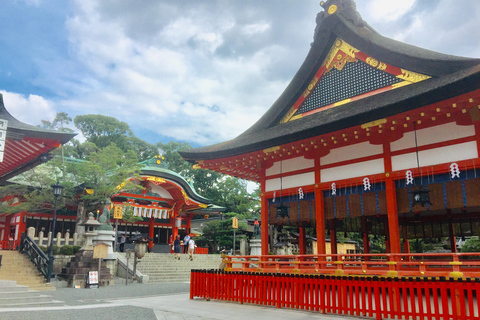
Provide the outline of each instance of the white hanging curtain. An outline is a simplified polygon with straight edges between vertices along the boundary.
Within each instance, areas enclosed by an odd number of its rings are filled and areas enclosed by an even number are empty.
[[[134,207],[133,214],[134,216],[138,216],[138,208],[136,207]]]
[[[149,210],[148,217],[151,218],[152,217],[152,213],[153,209],[151,208],[149,208]]]

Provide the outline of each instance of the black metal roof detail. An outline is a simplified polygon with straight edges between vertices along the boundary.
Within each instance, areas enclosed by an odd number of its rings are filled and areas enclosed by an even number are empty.
[[[295,114],[298,115],[356,96],[397,83],[404,81],[393,75],[373,67],[362,61],[347,63],[342,70],[334,69],[324,75],[317,85],[312,91],[309,97],[304,101]]]
[[[314,36],[314,41],[305,60],[290,83],[278,99],[254,125],[234,139],[223,143],[179,152],[185,159],[193,162],[228,157],[256,151],[347,128],[415,109],[479,89],[480,85],[480,59],[458,57],[435,52],[396,41],[382,36],[367,24],[356,10],[354,0],[329,0],[321,4],[326,10],[317,14],[317,25]],[[422,75],[429,75],[429,79],[384,92],[306,116],[294,121],[281,122],[308,87],[327,57],[336,40],[341,39],[364,54],[384,63]],[[380,79],[377,74],[375,82],[389,83],[392,79]],[[328,95],[331,102],[356,92],[332,98],[332,94]],[[369,84],[368,89],[380,88],[382,83]],[[317,102],[305,108],[316,108],[326,102]]]

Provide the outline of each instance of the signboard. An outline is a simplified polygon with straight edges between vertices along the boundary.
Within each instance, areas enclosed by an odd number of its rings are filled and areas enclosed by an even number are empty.
[[[122,219],[123,215],[123,207],[121,206],[115,206],[114,209],[114,213],[113,218],[116,219]]]
[[[103,243],[100,243],[94,246],[93,254],[93,258],[95,259],[106,258],[108,257],[108,248],[109,246]]]
[[[88,278],[88,284],[91,285],[98,285],[98,271],[89,271]]]
[[[236,217],[232,218],[232,228],[234,229],[238,229],[238,218],[234,218]]]
[[[3,162],[4,153],[6,136],[8,121],[3,119],[0,119],[0,162]]]
[[[0,119],[0,130],[5,130],[5,131],[7,130],[8,120]]]

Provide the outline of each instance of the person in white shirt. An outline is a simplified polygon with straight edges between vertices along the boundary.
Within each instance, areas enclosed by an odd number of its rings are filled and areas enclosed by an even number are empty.
[[[188,247],[188,253],[191,261],[193,261],[193,256],[196,245],[195,246],[195,242],[192,238],[189,240]]]
[[[188,252],[188,243],[190,239],[190,238],[189,234],[186,234],[183,240],[184,249],[183,252],[185,254],[189,253]]]

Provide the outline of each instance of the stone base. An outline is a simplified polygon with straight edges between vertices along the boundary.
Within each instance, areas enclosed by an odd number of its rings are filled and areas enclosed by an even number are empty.
[[[99,271],[99,282],[99,286],[105,286],[113,284],[113,278],[105,261],[102,261],[100,265],[100,272],[99,269],[99,260],[93,258],[93,251],[87,250],[79,250],[76,254],[62,271],[62,273],[58,276],[66,279],[69,287],[75,288],[76,287],[85,288],[89,271],[95,271]]]
[[[253,256],[260,255],[261,255],[261,239],[250,239],[250,255],[255,255]]]

